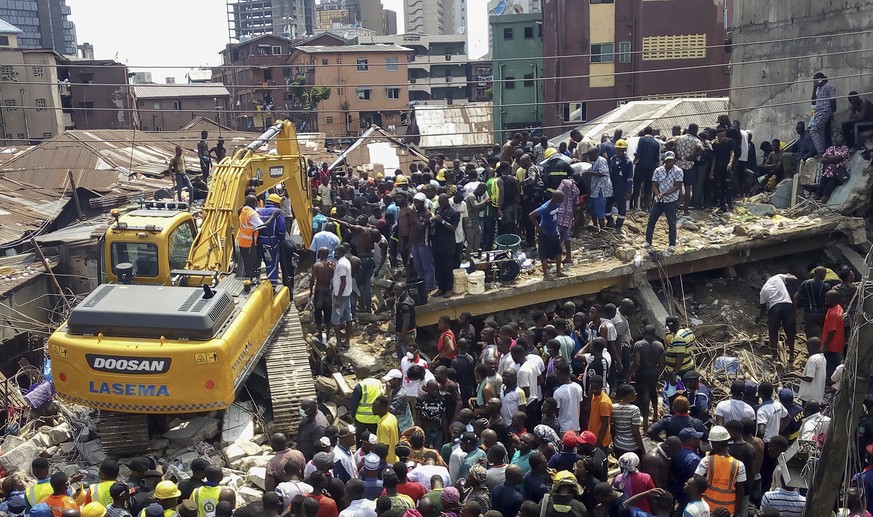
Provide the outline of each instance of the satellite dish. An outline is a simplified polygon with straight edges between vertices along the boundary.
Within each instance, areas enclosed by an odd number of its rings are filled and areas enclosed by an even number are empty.
[[[511,6],[511,11],[515,14],[521,14],[525,12],[525,8],[520,4],[515,4]]]
[[[497,4],[491,11],[492,14],[497,15],[501,15],[505,12],[507,7],[507,3],[506,0],[499,0]]]

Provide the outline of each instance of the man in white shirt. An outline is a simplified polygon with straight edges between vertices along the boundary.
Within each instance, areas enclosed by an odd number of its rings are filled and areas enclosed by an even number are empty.
[[[773,399],[773,387],[771,383],[767,382],[762,382],[758,388],[758,394],[762,402],[757,411],[756,424],[757,422],[757,436],[761,438],[766,444],[775,436],[779,435],[780,431],[788,424],[788,412],[780,402]]]
[[[349,339],[352,329],[351,296],[354,282],[350,260],[345,255],[347,250],[345,245],[341,244],[334,249],[334,255],[337,260],[332,283],[332,290],[334,295],[333,310],[331,318],[337,340],[337,345],[349,348]],[[340,331],[344,324],[346,328],[345,337]]]
[[[755,321],[758,323],[767,315],[769,338],[771,347],[778,347],[780,326],[786,333],[786,346],[789,351],[789,364],[794,358],[794,345],[796,333],[796,314],[794,304],[786,286],[786,282],[796,282],[797,278],[790,274],[778,274],[769,278],[764,284],[760,292],[760,311]]]
[[[722,426],[727,422],[734,420],[740,421],[744,418],[755,419],[755,411],[750,405],[743,401],[743,397],[745,390],[745,383],[741,380],[736,380],[731,383],[729,399],[719,402],[716,407],[716,424]]]
[[[443,480],[443,486],[451,486],[451,480],[449,470],[446,466],[436,465],[437,455],[436,451],[430,450],[424,454],[423,460],[424,462],[418,465],[407,474],[407,480],[411,482],[417,482],[421,484],[427,492],[432,489],[431,480],[435,475],[439,475]],[[453,451],[461,449],[456,443],[453,447]]]
[[[581,403],[584,397],[584,392],[582,387],[578,383],[574,382],[570,379],[570,372],[569,365],[563,362],[555,365],[555,373],[559,386],[555,391],[553,396],[557,402],[558,412],[558,418],[561,430],[561,434],[571,430],[577,432],[581,429],[580,423]]]
[[[351,479],[346,484],[346,496],[350,501],[348,507],[339,513],[339,517],[376,517],[376,501],[367,499],[364,496],[365,487],[363,479]]]
[[[815,440],[819,435],[828,431],[831,418],[827,416],[822,415],[820,411],[820,403],[814,402],[807,402],[804,407],[804,414],[808,415],[803,419],[799,433],[798,439],[802,441],[808,441]]]
[[[803,371],[799,388],[798,398],[805,402],[824,402],[826,382],[826,360],[824,355],[821,351],[821,340],[817,337],[810,337],[807,342],[808,358]]]

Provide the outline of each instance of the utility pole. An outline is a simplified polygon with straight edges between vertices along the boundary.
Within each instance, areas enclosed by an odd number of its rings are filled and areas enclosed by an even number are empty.
[[[844,475],[853,476],[854,472],[845,472],[847,464],[853,464],[848,458],[856,453],[855,448],[858,422],[863,410],[863,402],[867,394],[870,374],[869,368],[873,361],[873,296],[873,288],[867,285],[870,279],[872,253],[868,253],[865,260],[866,271],[861,272],[862,276],[858,289],[857,298],[859,305],[848,346],[845,368],[832,412],[830,426],[815,472],[806,503],[805,515],[816,516],[830,515],[841,492],[841,487],[850,480],[844,479]]]

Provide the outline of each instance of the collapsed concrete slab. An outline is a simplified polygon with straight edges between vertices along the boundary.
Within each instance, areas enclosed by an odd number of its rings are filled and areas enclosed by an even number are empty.
[[[163,436],[170,440],[171,444],[177,444],[190,445],[198,443],[216,435],[219,429],[219,420],[207,415],[199,416],[183,422],[166,432]]]
[[[0,464],[7,473],[18,472],[18,471],[29,472],[31,462],[45,450],[36,443],[32,441],[26,441],[0,456]]]
[[[253,418],[254,407],[250,401],[239,401],[232,404],[226,411],[222,420],[222,444],[231,444],[242,441],[247,441],[251,440],[255,433],[255,424]]]

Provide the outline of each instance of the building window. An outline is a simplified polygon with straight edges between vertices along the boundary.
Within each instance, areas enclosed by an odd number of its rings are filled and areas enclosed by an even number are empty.
[[[590,0],[590,4],[613,4],[614,2],[614,0]]]
[[[505,78],[504,87],[506,89],[514,89],[515,87],[515,82],[514,84],[515,77],[507,77]]]
[[[323,58],[321,63],[323,67],[324,66],[328,66],[329,64],[329,59]]]
[[[0,36],[0,46],[8,46],[9,44],[9,37],[7,36]]]
[[[627,64],[631,63],[631,42],[619,42],[619,64]]]
[[[399,99],[400,97],[400,88],[398,87],[388,87],[390,88],[386,88],[386,97],[389,99]]]
[[[700,59],[706,57],[706,34],[691,34],[689,35],[676,35],[654,36],[644,37],[642,40],[642,60]]]
[[[575,122],[587,120],[587,106],[585,102],[571,102],[563,104],[563,120],[567,122],[571,121]]]
[[[41,66],[33,66],[32,69],[32,73],[33,77],[44,77],[44,68]]]
[[[161,103],[158,101],[154,102],[153,103],[153,110],[160,110],[161,108]]]
[[[35,102],[37,109],[37,111],[41,111],[45,110],[46,107],[47,109],[47,103],[46,99],[36,99]]]
[[[6,111],[15,111],[17,110],[16,106],[17,106],[16,100],[12,99],[8,99],[3,101],[3,105],[4,105]]]
[[[512,40],[514,36],[512,27],[507,27],[509,28],[504,28],[503,33],[504,40]]]
[[[538,23],[537,25],[538,33],[538,37],[541,38],[542,38],[543,34],[543,28],[542,23]]]
[[[590,63],[610,63],[614,62],[614,43],[603,43],[599,44],[591,44],[591,50]]]
[[[173,101],[173,109],[179,111],[182,109],[181,102],[182,101]]]
[[[389,71],[396,71],[399,69],[398,58],[394,57],[388,57],[390,58],[386,58],[386,70]]]
[[[533,34],[533,27],[524,27],[524,39],[531,39],[534,37]]]
[[[361,58],[357,59],[357,70],[360,71],[367,71],[369,70],[368,59],[364,58]]]
[[[365,100],[370,100],[371,96],[371,90],[368,88],[357,88],[357,94],[358,100],[364,101]]]
[[[325,123],[328,124],[333,124],[334,122],[334,120],[332,116],[326,116],[325,119]]]
[[[523,86],[526,87],[535,87],[534,74],[525,74],[524,77],[524,81]]]
[[[2,65],[0,68],[0,79],[5,80],[14,80],[17,76],[14,66],[10,65]]]
[[[42,135],[42,136],[44,139],[48,139],[52,138],[52,133],[50,132],[44,132]]]
[[[282,54],[282,50],[281,46],[273,46],[272,49],[272,54],[275,55],[280,55]]]

